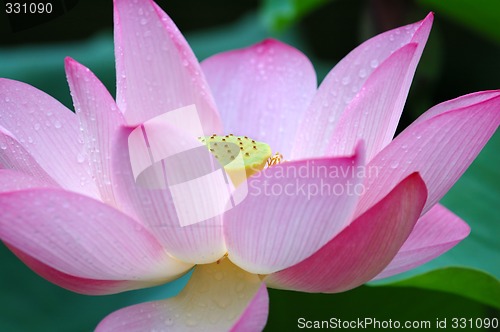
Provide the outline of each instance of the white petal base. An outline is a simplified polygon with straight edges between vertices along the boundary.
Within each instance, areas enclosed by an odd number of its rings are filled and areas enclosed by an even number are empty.
[[[265,286],[257,275],[251,274],[234,265],[229,259],[225,258],[218,263],[197,266],[189,283],[177,297],[160,301],[144,303],[125,308],[111,314],[100,323],[96,331],[201,331],[232,331],[261,330],[265,326],[268,310],[268,297]]]

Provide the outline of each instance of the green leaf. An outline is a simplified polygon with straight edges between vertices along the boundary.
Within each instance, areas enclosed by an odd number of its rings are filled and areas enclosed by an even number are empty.
[[[424,7],[432,10],[439,14],[445,15],[497,42],[500,42],[500,24],[499,26],[498,21],[500,10],[500,1],[484,0],[419,0],[418,2]]]
[[[0,331],[91,331],[106,316],[112,312],[127,306],[141,302],[159,300],[173,296],[182,290],[188,281],[191,273],[171,283],[147,289],[126,292],[114,295],[94,296],[88,296],[74,293],[61,288],[41,278],[33,272],[11,253],[4,245],[0,244],[0,262],[2,262],[2,273],[0,273]]]
[[[463,241],[453,250],[427,265],[431,268],[456,265],[464,265],[480,269],[500,278],[500,266],[499,262],[500,248],[499,236],[500,232],[500,223],[498,217],[498,204],[500,200],[500,158],[500,132],[496,132],[468,170],[443,199],[442,203],[458,215],[471,226],[471,235]]]
[[[403,324],[407,321],[417,322],[423,330],[423,324],[430,324],[429,331],[436,330],[436,322],[446,320],[449,328],[453,318],[461,317],[469,319],[498,317],[498,311],[481,303],[454,294],[435,291],[428,289],[420,289],[409,287],[375,287],[363,286],[347,292],[336,294],[312,294],[270,289],[270,314],[265,331],[292,331],[301,330],[298,325],[299,319],[329,321],[333,318],[343,321],[355,321],[369,319],[380,321],[397,321]],[[374,330],[374,324],[363,327],[369,330]],[[390,329],[375,328],[379,331]]]
[[[412,278],[386,285],[396,287],[416,287],[425,289],[441,291],[455,294],[472,299],[477,301],[500,309],[500,281],[496,278],[488,274],[478,270],[458,267],[452,267],[435,270]]]
[[[261,11],[262,18],[270,30],[277,32],[281,32],[299,20],[304,16],[328,2],[328,0],[263,0],[263,3]]]

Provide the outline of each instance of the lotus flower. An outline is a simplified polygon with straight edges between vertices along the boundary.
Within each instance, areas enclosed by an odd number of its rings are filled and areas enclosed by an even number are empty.
[[[100,331],[127,331],[175,329],[252,331],[263,329],[268,315],[268,287],[309,292],[342,292],[372,280],[404,272],[444,253],[468,235],[469,226],[438,202],[471,163],[500,124],[500,91],[486,91],[468,95],[434,106],[393,139],[415,69],[431,29],[433,14],[417,23],[383,33],[360,45],[335,66],[317,90],[315,73],[309,60],[299,51],[276,40],[266,40],[249,48],[218,54],[199,64],[190,48],[170,18],[154,2],[115,0],[115,45],[117,76],[117,103],[99,81],[86,67],[69,58],[65,64],[76,115],[46,94],[26,84],[6,79],[0,80],[0,239],[37,274],[60,286],[82,294],[108,294],[162,284],[195,269],[187,286],[174,298],[127,307],[106,317],[96,329]],[[243,201],[224,213],[193,225],[179,226],[172,207],[163,191],[137,187],[130,160],[128,135],[149,120],[191,104],[196,107],[205,131],[219,135],[243,135],[284,155],[280,164],[258,169],[246,181],[248,193]],[[303,169],[311,171],[314,167],[349,171],[330,174],[299,176],[292,171]],[[313,194],[312,188],[345,188],[350,184],[362,191]],[[183,128],[171,128],[163,133],[165,141],[177,138]],[[296,190],[272,193],[275,188]]]

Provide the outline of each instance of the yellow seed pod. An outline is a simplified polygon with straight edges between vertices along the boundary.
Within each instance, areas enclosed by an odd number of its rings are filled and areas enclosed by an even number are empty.
[[[215,134],[211,136],[199,137],[199,141],[206,145],[210,151],[224,168],[226,172],[236,186],[252,175],[261,170],[265,167],[267,162],[271,155],[271,148],[267,144],[253,140],[246,136],[235,136],[232,134],[224,136],[219,136]],[[239,175],[245,174],[244,179]]]

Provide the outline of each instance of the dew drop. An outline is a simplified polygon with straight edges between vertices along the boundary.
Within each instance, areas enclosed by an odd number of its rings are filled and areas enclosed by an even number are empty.
[[[79,153],[77,156],[77,162],[79,163],[83,163],[85,161],[85,157],[84,155]]]
[[[360,78],[362,78],[366,77],[367,73],[365,69],[360,69],[359,73],[358,74]]]
[[[390,163],[390,167],[393,169],[395,169],[399,166],[399,162],[395,160]]]
[[[194,327],[198,325],[199,323],[198,321],[193,318],[188,319],[186,321],[186,325],[191,326],[189,327]]]
[[[0,142],[0,149],[5,150],[7,149],[7,145],[3,142]]]
[[[237,293],[242,293],[245,288],[245,283],[241,281],[239,282],[238,282],[235,289]]]
[[[370,66],[373,68],[377,68],[379,64],[378,60],[374,59],[370,62]]]
[[[212,300],[217,304],[218,308],[225,309],[230,306],[232,302],[232,298],[229,296],[222,294],[219,295]]]
[[[348,85],[350,82],[350,77],[348,76],[344,77],[342,80],[342,84],[344,85]]]
[[[54,123],[54,127],[57,129],[61,128],[62,126],[61,122],[56,120]]]
[[[140,20],[140,24],[142,25],[146,25],[148,22],[149,21],[145,18],[143,18]]]

